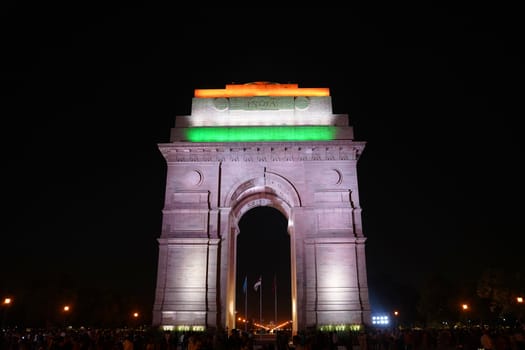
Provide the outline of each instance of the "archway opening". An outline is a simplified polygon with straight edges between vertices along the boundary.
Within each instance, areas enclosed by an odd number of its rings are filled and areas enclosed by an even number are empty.
[[[236,297],[237,327],[256,331],[264,329],[259,326],[252,328],[254,324],[261,324],[271,329],[292,319],[291,292],[291,268],[290,237],[287,230],[288,222],[285,216],[275,208],[269,207],[255,207],[246,212],[241,218],[238,225],[239,233],[237,237],[236,286]],[[261,276],[261,282],[256,291],[255,285]],[[291,328],[292,324],[287,324],[284,328]]]

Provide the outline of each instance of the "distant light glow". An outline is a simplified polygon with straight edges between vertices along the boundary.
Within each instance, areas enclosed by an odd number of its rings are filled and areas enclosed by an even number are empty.
[[[190,128],[186,129],[186,137],[188,141],[193,142],[248,142],[271,141],[323,141],[335,139],[336,133],[336,126],[280,126],[278,127],[212,127]]]
[[[178,326],[172,325],[162,325],[162,330],[167,331],[174,331],[185,332],[192,331],[201,332],[205,330],[207,326],[201,325],[176,325]]]
[[[372,324],[377,325],[388,325],[390,322],[389,317],[385,315],[382,315],[378,316],[372,316]]]
[[[326,332],[335,331],[339,332],[348,331],[358,331],[362,329],[362,325],[360,324],[327,324],[323,325],[320,325],[319,328],[321,331]]]
[[[274,331],[279,330],[281,328],[285,327],[287,325],[292,323],[292,320],[287,320],[289,321],[282,322],[282,323],[278,325],[273,327],[270,331],[272,333],[274,333]]]

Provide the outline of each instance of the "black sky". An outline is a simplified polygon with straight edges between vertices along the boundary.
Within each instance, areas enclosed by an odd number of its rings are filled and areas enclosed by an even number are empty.
[[[225,84],[266,81],[298,83],[302,87],[329,87],[335,113],[348,113],[357,140],[368,142],[357,167],[364,228],[367,238],[367,261],[373,307],[387,307],[382,296],[390,284],[416,284],[431,273],[442,273],[458,279],[475,277],[486,267],[523,270],[523,140],[521,129],[523,89],[522,22],[516,9],[495,4],[455,5],[440,2],[379,3],[343,8],[286,8],[263,5],[256,8],[216,8],[156,7],[148,4],[96,7],[8,4],[0,11],[2,31],[1,90],[2,102],[3,218],[0,261],[0,293],[26,285],[35,279],[52,280],[68,274],[81,283],[119,288],[150,303],[153,299],[164,192],[165,165],[156,145],[167,141],[176,115],[189,115],[194,88],[223,88]]]

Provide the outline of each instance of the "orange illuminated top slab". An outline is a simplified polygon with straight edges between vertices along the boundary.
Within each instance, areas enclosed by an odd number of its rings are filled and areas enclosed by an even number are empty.
[[[329,88],[299,88],[297,84],[282,84],[267,82],[253,82],[255,83],[241,84],[228,84],[225,89],[195,89],[194,96],[197,98],[215,98],[224,97],[222,98],[239,97],[266,96],[329,96]]]

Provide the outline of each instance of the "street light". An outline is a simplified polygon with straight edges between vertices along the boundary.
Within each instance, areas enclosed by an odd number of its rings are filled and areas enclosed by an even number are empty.
[[[135,327],[139,327],[140,319],[141,314],[137,311],[133,311],[131,314],[132,320],[131,318],[130,323]]]
[[[399,321],[399,312],[398,310],[394,310],[393,312],[395,325],[394,325],[396,328],[399,327],[400,322]]]
[[[518,319],[521,321],[523,318],[524,313],[523,312],[523,308],[521,307],[524,303],[524,298],[521,296],[517,296],[516,299],[518,305]]]
[[[63,322],[64,320],[64,326],[67,326],[68,320],[68,315],[71,309],[69,305],[64,305],[63,308],[64,317]]]
[[[461,306],[461,307],[464,313],[465,312],[464,316],[464,320],[466,325],[470,326],[470,322],[471,322],[469,318],[467,313],[469,310],[469,305],[465,303],[464,302]]]
[[[7,315],[9,307],[12,304],[13,300],[11,297],[5,297],[2,303],[3,306],[5,306],[5,308],[3,312],[2,323],[1,325],[3,329],[4,328],[6,324],[7,319]]]

